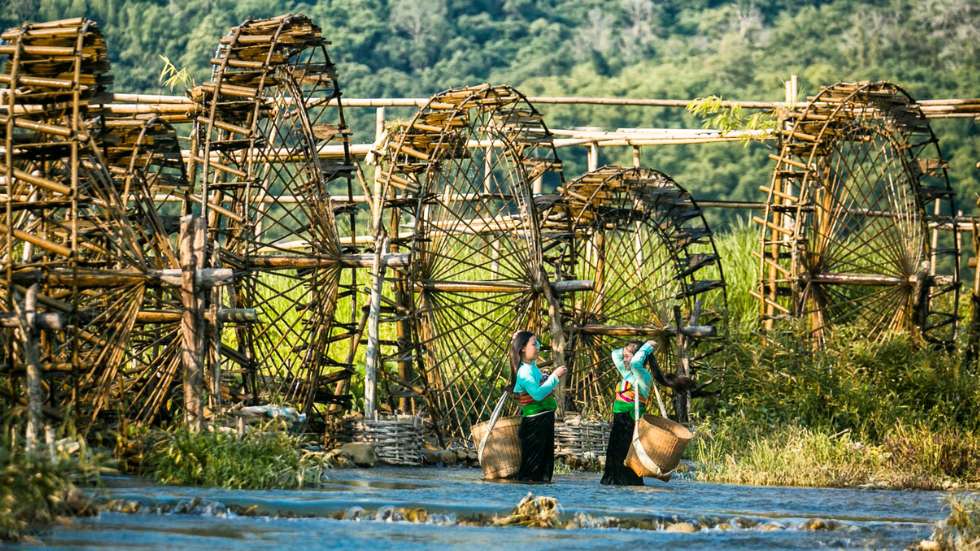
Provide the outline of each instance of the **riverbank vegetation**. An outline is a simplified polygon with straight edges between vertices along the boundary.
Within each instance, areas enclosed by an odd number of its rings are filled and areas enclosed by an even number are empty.
[[[311,449],[311,442],[302,435],[289,432],[283,423],[270,422],[239,434],[234,431],[212,430],[193,432],[183,428],[144,431],[128,436],[128,455],[134,458],[128,465],[130,471],[144,476],[162,484],[206,486],[240,489],[298,488],[318,482],[325,471],[338,464],[337,454],[330,454]]]
[[[763,336],[757,326],[758,303],[747,293],[754,280],[754,258],[750,253],[757,246],[752,227],[737,225],[735,231],[718,237],[718,246],[729,287],[729,336],[722,356],[711,361],[714,395],[697,401],[698,436],[688,449],[699,479],[732,483],[816,486],[854,486],[863,485],[916,488],[942,488],[954,485],[980,485],[980,377],[975,366],[966,364],[961,354],[922,347],[905,336],[892,336],[876,342],[863,337],[859,328],[841,328],[817,350],[793,327]]]
[[[18,434],[6,425],[0,439],[0,541],[25,539],[65,517],[96,514],[96,508],[90,497],[83,492],[80,487],[98,484],[100,473],[109,466],[105,457],[91,452],[83,443],[75,440],[61,441],[61,445],[29,452],[13,435]]]

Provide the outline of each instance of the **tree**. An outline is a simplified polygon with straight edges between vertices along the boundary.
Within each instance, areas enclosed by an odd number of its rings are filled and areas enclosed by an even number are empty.
[[[394,28],[403,31],[409,35],[412,47],[410,58],[413,67],[417,69],[428,65],[431,60],[431,47],[438,42],[441,28],[446,25],[446,0],[391,0],[389,20]]]

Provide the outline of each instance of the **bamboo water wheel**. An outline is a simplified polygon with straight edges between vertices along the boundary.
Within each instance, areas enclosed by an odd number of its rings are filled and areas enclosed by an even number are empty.
[[[293,404],[309,412],[315,403],[345,403],[350,397],[334,395],[330,383],[350,377],[355,325],[356,267],[359,260],[346,236],[356,236],[357,221],[351,206],[353,162],[350,155],[349,136],[340,102],[340,87],[320,29],[303,15],[288,15],[244,22],[222,38],[212,61],[212,79],[191,91],[203,114],[195,120],[189,177],[195,183],[201,212],[207,219],[211,265],[235,269],[237,281],[208,299],[221,311],[238,313],[232,316],[214,315],[210,345],[208,374],[222,373],[227,384],[241,389],[240,395],[251,400]]]
[[[930,343],[951,346],[956,333],[959,286],[959,254],[957,241],[929,227],[930,222],[951,221],[956,214],[955,197],[936,138],[919,107],[905,91],[890,83],[841,83],[823,89],[816,97],[786,114],[764,216],[755,220],[763,226],[758,258],[761,276],[758,291],[765,328],[772,329],[778,320],[797,319],[818,342],[836,327],[851,326],[875,339],[893,333],[907,333]]]
[[[126,199],[131,226],[138,236],[147,266],[155,273],[179,272],[180,265],[176,248],[180,216],[189,206],[190,188],[176,132],[172,125],[156,116],[113,116],[106,114],[97,123],[105,157],[110,169]],[[116,405],[128,419],[144,422],[155,420],[165,413],[166,405],[178,403],[181,362],[181,338],[179,333],[182,305],[179,286],[161,284],[148,286],[145,291],[141,308],[129,337],[126,356],[117,386]]]
[[[711,379],[710,369],[700,369],[711,354],[719,350],[718,337],[725,324],[726,294],[723,273],[711,231],[699,207],[689,193],[668,176],[653,169],[606,166],[587,173],[559,189],[560,199],[546,212],[545,228],[561,231],[571,227],[576,278],[595,282],[591,290],[565,297],[571,370],[570,393],[577,411],[592,417],[607,417],[620,376],[611,359],[611,352],[631,341],[656,340],[658,364],[664,372],[672,372],[705,382]],[[683,420],[688,416],[689,392],[679,392],[675,397],[676,414]]]
[[[380,161],[376,178],[384,191],[386,219],[381,225],[400,220],[411,229],[406,237],[391,236],[392,242],[407,249],[411,256],[406,280],[407,302],[401,310],[413,326],[411,347],[416,367],[413,374],[401,372],[401,386],[420,398],[446,436],[467,441],[470,426],[487,417],[511,376],[507,348],[514,331],[525,329],[538,332],[551,362],[564,365],[564,343],[557,294],[562,284],[549,279],[531,187],[536,178],[552,178],[561,183],[561,164],[541,115],[517,90],[506,86],[483,85],[446,91],[431,98],[409,122],[391,132],[379,151]]]
[[[5,206],[2,253],[4,271],[2,285],[5,327],[18,327],[4,335],[3,355],[11,403],[24,400],[26,394],[43,393],[47,412],[56,415],[70,410],[80,424],[105,409],[152,274],[140,243],[140,236],[131,226],[125,193],[110,173],[86,119],[99,113],[93,105],[105,103],[107,88],[111,80],[105,42],[94,21],[78,18],[39,24],[28,24],[5,31],[0,52],[7,56],[0,82],[3,86],[4,170],[1,188]],[[27,317],[16,323],[16,312],[29,306],[36,312],[32,328]],[[39,370],[39,377],[22,392],[18,382],[26,367],[29,379]]]

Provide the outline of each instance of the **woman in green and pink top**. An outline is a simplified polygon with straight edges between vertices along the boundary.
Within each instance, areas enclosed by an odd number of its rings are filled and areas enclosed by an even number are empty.
[[[643,479],[624,464],[631,444],[636,419],[634,400],[640,400],[639,412],[642,417],[644,410],[644,403],[649,394],[653,376],[646,366],[648,358],[652,359],[656,370],[656,362],[651,356],[655,346],[655,342],[649,340],[644,343],[632,342],[612,352],[612,359],[620,375],[621,379],[616,388],[616,394],[613,406],[613,419],[603,476],[600,483],[604,485],[643,485]]]
[[[553,394],[561,376],[565,373],[565,367],[559,367],[547,377],[543,376],[536,363],[538,351],[537,339],[533,333],[526,331],[519,331],[513,336],[510,348],[513,390],[517,397],[522,409],[522,420],[519,429],[519,437],[521,445],[521,462],[517,477],[521,482],[550,482],[553,476],[554,464],[554,425],[557,402]]]

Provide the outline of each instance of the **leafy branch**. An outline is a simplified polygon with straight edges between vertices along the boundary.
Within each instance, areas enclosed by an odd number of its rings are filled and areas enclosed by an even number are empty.
[[[159,55],[159,59],[164,63],[158,78],[158,82],[162,83],[172,91],[178,87],[185,89],[193,88],[196,84],[187,68],[178,68],[166,55]]]
[[[709,128],[718,129],[724,133],[736,131],[764,131],[754,135],[747,135],[743,137],[747,141],[766,139],[767,134],[777,128],[777,121],[771,112],[757,111],[749,116],[740,105],[725,105],[723,98],[713,95],[703,98],[696,98],[689,103],[686,108],[688,112],[702,120],[702,128]]]

